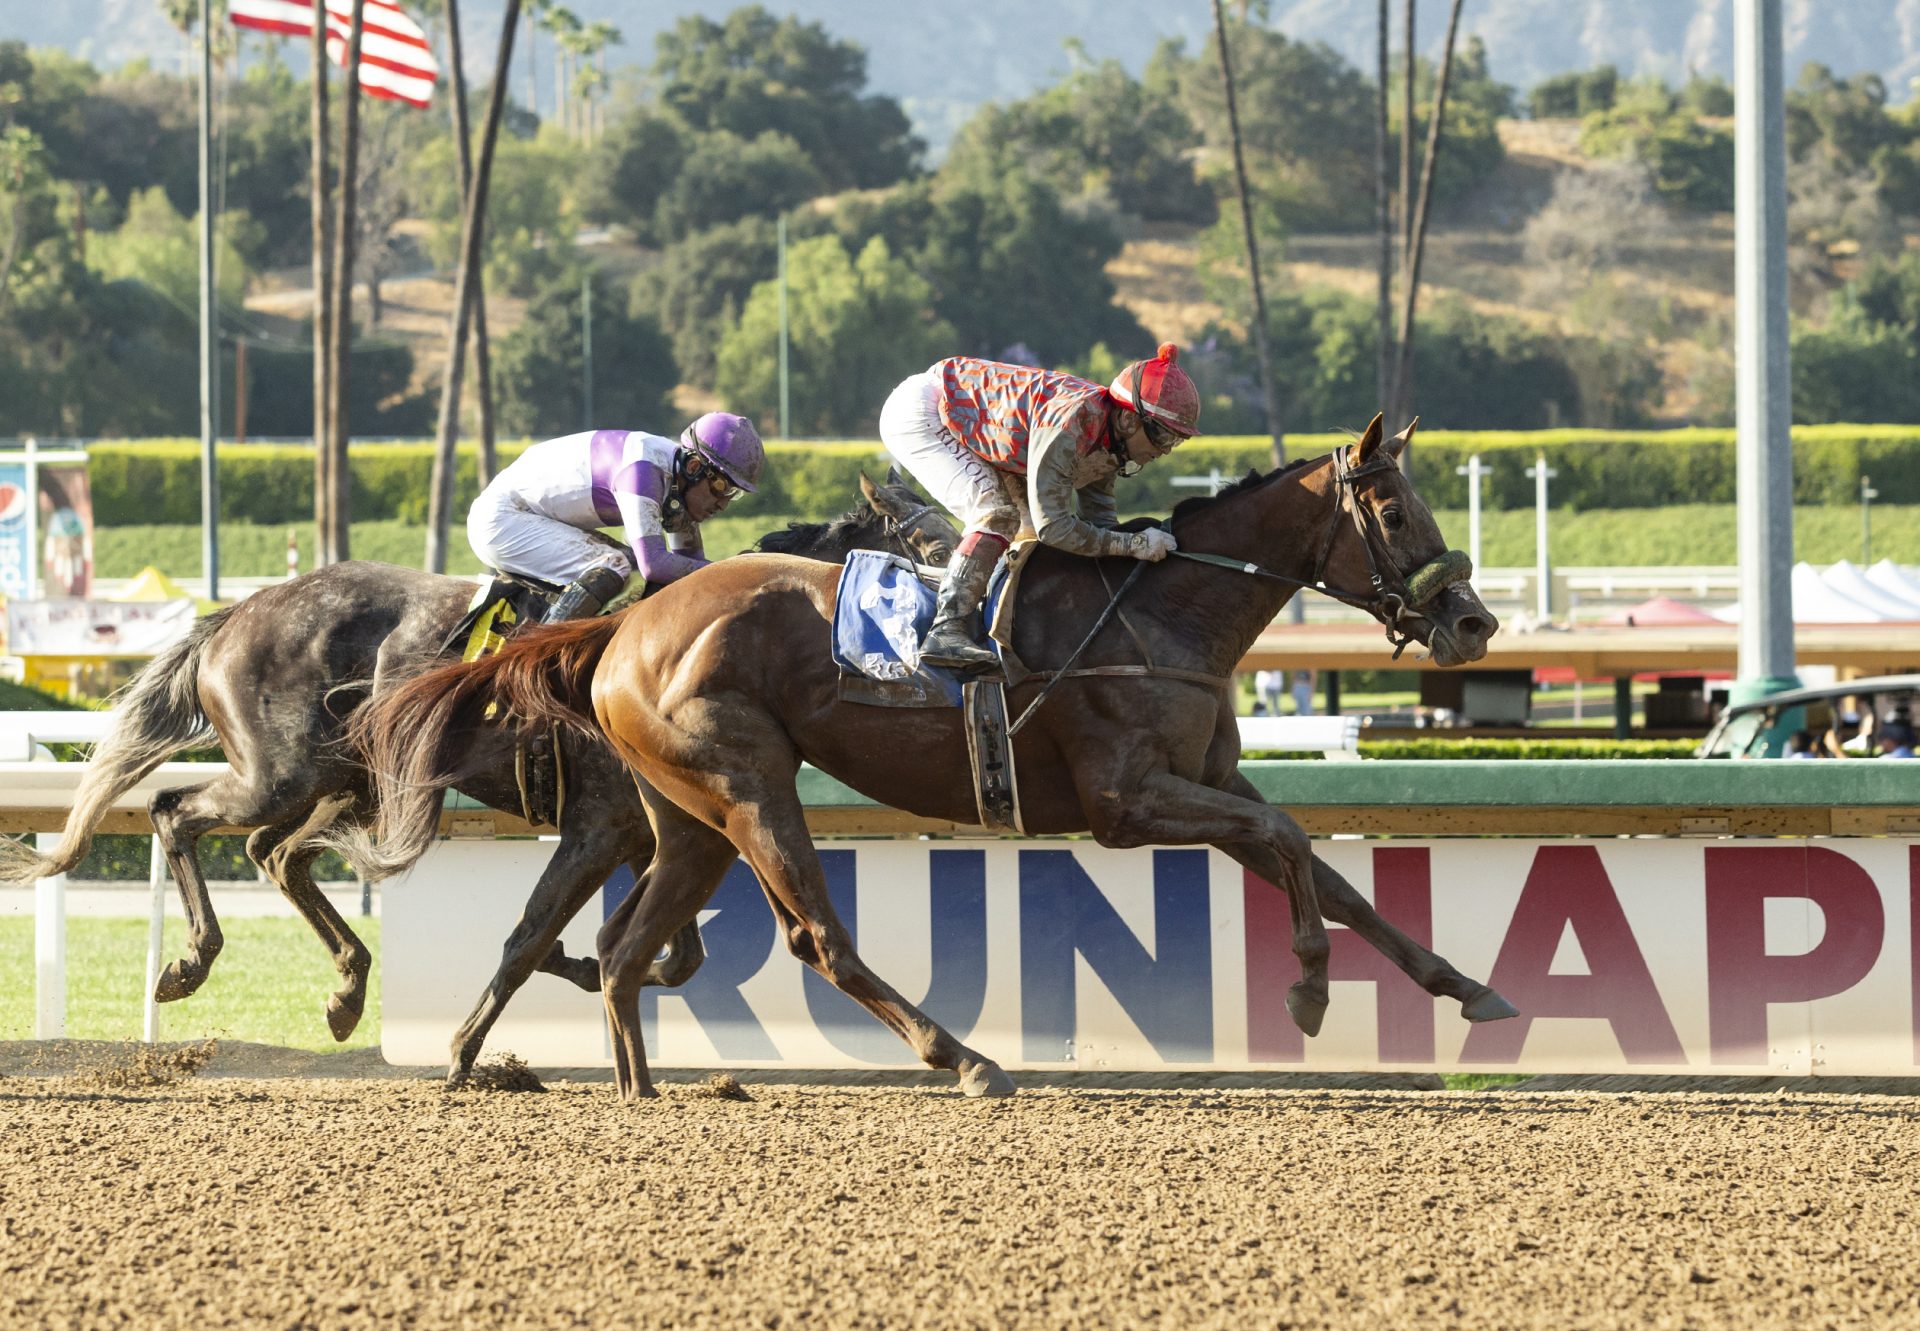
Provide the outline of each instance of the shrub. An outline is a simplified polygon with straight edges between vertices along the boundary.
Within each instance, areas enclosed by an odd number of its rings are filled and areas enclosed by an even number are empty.
[[[1494,468],[1481,490],[1484,507],[1495,510],[1531,508],[1535,485],[1522,473],[1542,451],[1559,474],[1550,493],[1555,506],[1583,510],[1662,507],[1675,503],[1733,503],[1735,496],[1734,433],[1727,428],[1661,431],[1432,431],[1416,435],[1413,472],[1423,494],[1436,510],[1466,507],[1466,481],[1454,471],[1474,452]],[[1798,426],[1794,431],[1794,502],[1807,506],[1857,501],[1859,477],[1868,474],[1885,504],[1920,504],[1920,427],[1891,425]],[[199,523],[199,446],[190,439],[100,443],[88,450],[96,516],[102,525]],[[770,444],[770,467],[755,506],[759,512],[819,518],[845,511],[862,468],[884,471],[888,459],[876,440]],[[312,520],[312,450],[296,445],[230,445],[220,449],[222,516],[235,521],[286,524]],[[354,520],[424,521],[433,446],[421,443],[359,445],[352,450]],[[1219,471],[1228,480],[1271,466],[1268,440],[1246,436],[1204,436],[1124,485],[1121,504],[1130,512],[1165,511],[1194,491],[1171,484],[1176,477]],[[1316,456],[1349,438],[1344,434],[1288,435],[1289,456]],[[477,492],[474,452],[463,448],[457,469],[456,506],[461,513]],[[501,466],[514,459],[526,444],[501,445]]]

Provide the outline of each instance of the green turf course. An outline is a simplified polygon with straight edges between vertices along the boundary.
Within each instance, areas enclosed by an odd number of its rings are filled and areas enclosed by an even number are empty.
[[[345,1044],[335,1044],[326,1026],[323,1004],[338,982],[324,949],[302,920],[291,918],[239,918],[221,922],[226,944],[203,988],[189,999],[160,1006],[160,1039],[173,1041],[217,1037],[317,1051],[370,1047],[379,1044],[380,920],[355,916],[349,922],[374,956],[366,1017]],[[68,919],[67,1036],[75,1039],[138,1040],[142,1035],[142,996],[146,960],[146,919],[78,917]],[[0,1041],[32,1038],[34,997],[34,939],[32,918],[0,918]],[[185,945],[185,921],[167,919],[163,961],[179,956]]]
[[[1730,565],[1736,562],[1734,507],[1702,504],[1663,508],[1550,512],[1550,553],[1556,566]],[[123,526],[99,529],[95,537],[96,570],[101,578],[129,577],[151,563],[174,576],[195,576],[200,568],[200,531],[193,526]],[[302,569],[312,568],[313,528],[225,523],[220,530],[222,572],[236,577],[284,574],[289,530],[299,539]],[[1795,509],[1795,556],[1818,565],[1861,558],[1860,514],[1855,505]],[[1530,567],[1535,561],[1533,511],[1513,510],[1483,513],[1482,562],[1489,567]],[[425,528],[396,521],[354,523],[351,552],[357,557],[418,567],[423,560]],[[1873,557],[1920,564],[1920,506],[1883,505],[1873,509]],[[795,519],[739,507],[705,524],[705,546],[715,556],[734,553]],[[1463,549],[1467,542],[1466,514],[1442,510],[1435,516],[1450,541]],[[460,532],[454,533],[450,558],[452,572],[477,573],[479,566]]]

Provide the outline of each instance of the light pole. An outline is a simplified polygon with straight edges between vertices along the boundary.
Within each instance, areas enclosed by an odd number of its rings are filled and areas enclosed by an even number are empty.
[[[782,214],[777,221],[778,276],[778,376],[779,398],[779,434],[782,439],[790,438],[788,278],[787,273],[786,218]]]
[[[1871,534],[1870,501],[1879,496],[1879,492],[1870,486],[1870,478],[1864,474],[1860,479],[1859,492],[1861,511],[1862,535],[1862,566],[1871,564]]]
[[[1469,544],[1469,555],[1476,577],[1481,566],[1481,478],[1490,474],[1491,468],[1482,463],[1480,454],[1470,455],[1469,462],[1463,466],[1456,467],[1456,474],[1466,476],[1468,480]]]
[[[1548,481],[1558,476],[1558,472],[1548,466],[1544,453],[1540,453],[1535,466],[1526,469],[1525,474],[1536,481],[1536,555],[1537,611],[1543,623],[1551,618],[1552,605],[1548,548]]]

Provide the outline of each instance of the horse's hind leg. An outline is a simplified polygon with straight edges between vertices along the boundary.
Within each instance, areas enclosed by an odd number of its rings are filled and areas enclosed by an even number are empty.
[[[531,892],[521,916],[503,947],[501,963],[479,1000],[451,1040],[448,1086],[465,1083],[492,1027],[510,999],[538,968],[559,974],[591,992],[602,986],[599,963],[566,958],[558,940],[563,928],[600,890],[610,873],[632,849],[627,829],[604,823],[583,825],[569,828]]]
[[[168,964],[155,986],[155,1001],[172,1002],[193,994],[204,982],[224,942],[197,857],[199,839],[219,826],[262,827],[305,814],[314,795],[311,788],[289,792],[274,790],[271,782],[253,783],[231,771],[206,783],[159,792],[149,800],[150,820],[179,891],[187,917],[189,937],[186,954]]]
[[[728,834],[751,864],[775,908],[793,954],[872,1013],[911,1047],[929,1066],[954,1071],[968,1096],[1004,1096],[1014,1094],[1014,1083],[996,1063],[961,1043],[874,973],[857,954],[851,936],[832,907],[824,875],[796,792],[791,788],[764,791],[760,799],[731,804],[727,811]],[[735,792],[761,782],[735,777],[729,787]]]
[[[356,802],[353,792],[342,792],[317,802],[297,826],[291,819],[256,830],[248,839],[247,853],[294,907],[327,948],[342,985],[326,999],[325,1012],[329,1029],[336,1041],[345,1041],[363,1016],[371,958],[370,952],[314,881],[310,870],[320,851],[307,840],[337,820]]]
[[[1327,918],[1354,930],[1431,995],[1459,1000],[1464,1018],[1475,1023],[1518,1015],[1515,1007],[1490,987],[1468,977],[1445,960],[1392,925],[1332,867],[1316,855],[1312,857],[1312,873],[1318,899]],[[1272,882],[1258,845],[1224,846],[1227,853]],[[1235,774],[1233,790],[1254,799],[1262,799],[1256,787]]]
[[[630,1102],[656,1095],[648,1069],[639,1016],[639,997],[664,943],[691,925],[702,905],[713,895],[736,856],[729,839],[656,796],[649,799],[657,845],[648,871],[631,896],[601,928],[598,943],[605,1004],[614,1051],[617,1089],[623,1101]]]

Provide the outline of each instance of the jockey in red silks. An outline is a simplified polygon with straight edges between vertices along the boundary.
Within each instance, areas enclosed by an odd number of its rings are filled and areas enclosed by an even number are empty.
[[[993,567],[1022,526],[1030,526],[1042,543],[1074,554],[1161,560],[1177,546],[1170,532],[1155,528],[1131,534],[1115,531],[1114,479],[1160,457],[1197,432],[1200,401],[1194,382],[1177,364],[1177,346],[1166,342],[1153,359],[1131,363],[1107,389],[1069,374],[963,357],[944,360],[899,385],[885,404],[879,422],[883,442],[900,465],[965,522],[965,533],[938,593],[935,619],[919,650],[922,662],[965,671],[996,666],[994,654],[979,642],[979,611]]]
[[[748,419],[725,413],[710,413],[697,419],[676,441],[639,431],[603,430],[578,433],[533,445],[492,480],[475,502],[468,517],[469,545],[490,568],[543,580],[565,588],[544,622],[596,615],[637,570],[651,583],[669,583],[706,564],[697,525],[724,508],[737,492],[753,492],[766,460],[762,443]],[[599,527],[623,527],[627,550],[614,547],[596,534]]]

